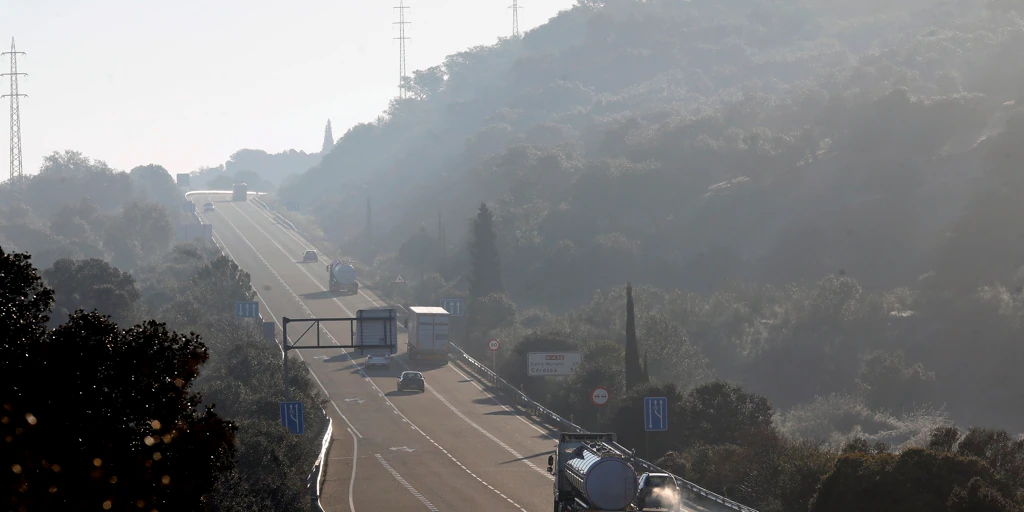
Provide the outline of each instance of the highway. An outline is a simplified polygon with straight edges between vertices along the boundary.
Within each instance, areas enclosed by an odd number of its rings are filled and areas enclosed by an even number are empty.
[[[551,511],[553,477],[545,471],[547,456],[552,453],[557,435],[505,406],[456,365],[411,367],[404,357],[406,335],[403,328],[399,335],[399,352],[389,369],[364,370],[361,365],[363,357],[344,349],[296,350],[290,357],[305,361],[320,388],[331,401],[327,408],[335,423],[334,439],[328,454],[326,476],[321,501],[326,511],[374,512],[379,511]],[[251,283],[259,295],[261,312],[267,321],[272,317],[280,324],[280,318],[355,317],[357,310],[387,305],[370,291],[362,288],[356,296],[333,296],[327,292],[326,262],[302,264],[302,253],[312,246],[298,234],[277,224],[271,214],[249,202],[231,202],[229,195],[196,195],[197,206],[212,200],[216,211],[198,214],[203,222],[213,224],[215,240],[238,265],[251,274]],[[407,368],[423,372],[427,386],[426,393],[396,392],[397,376]],[[349,342],[349,322],[326,324],[321,339],[334,344]],[[290,324],[289,335],[293,343],[308,324]],[[301,345],[316,343],[312,329],[302,340]],[[718,510],[689,504],[688,511]],[[299,364],[289,365],[289,371],[306,372]]]

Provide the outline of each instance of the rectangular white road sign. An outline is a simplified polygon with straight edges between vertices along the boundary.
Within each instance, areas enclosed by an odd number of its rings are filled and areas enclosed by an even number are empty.
[[[528,376],[570,376],[582,360],[582,356],[580,352],[530,352],[528,355]]]

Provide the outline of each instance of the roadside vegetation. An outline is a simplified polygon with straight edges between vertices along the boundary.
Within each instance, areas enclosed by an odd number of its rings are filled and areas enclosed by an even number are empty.
[[[441,298],[464,298],[469,306],[465,349],[485,362],[487,339],[499,337],[498,372],[536,399],[593,430],[614,430],[633,446],[642,445],[634,424],[641,397],[655,392],[673,398],[674,430],[651,441],[651,452],[695,482],[760,510],[1017,510],[1024,504],[1019,466],[1024,409],[1018,407],[1024,312],[1022,247],[1024,117],[1019,46],[1024,39],[1023,4],[982,0],[901,2],[621,1],[579,3],[523,37],[461,52],[411,77],[409,98],[394,100],[380,119],[349,129],[319,164],[283,184],[269,203],[300,202],[304,212],[285,214],[333,255],[356,258],[363,281],[394,303],[436,305]],[[539,349],[583,351],[584,364],[571,378],[526,379],[525,353]],[[595,385],[608,386],[612,401],[598,410],[585,398]],[[626,325],[627,295],[632,295],[634,334]]]
[[[183,200],[169,173],[159,166],[144,166],[127,173],[114,171],[75,152],[51,155],[39,174],[29,178],[17,202],[10,196],[0,198],[0,275],[0,328],[9,333],[0,359],[6,419],[0,427],[14,441],[4,444],[2,455],[19,469],[3,473],[13,509],[102,509],[109,498],[113,510],[131,509],[237,511],[266,510],[297,511],[309,508],[305,479],[319,453],[326,420],[321,409],[323,398],[306,372],[293,372],[289,375],[293,399],[304,401],[307,436],[290,435],[280,424],[279,404],[283,399],[281,353],[276,344],[262,338],[257,325],[234,318],[234,302],[256,297],[246,273],[216,248],[198,241],[175,243],[175,227]]]

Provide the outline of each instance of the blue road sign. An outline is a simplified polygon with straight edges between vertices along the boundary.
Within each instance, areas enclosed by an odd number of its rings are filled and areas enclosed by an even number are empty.
[[[299,203],[296,201],[289,201],[286,206],[288,211],[292,212],[299,211],[300,207],[299,208]]]
[[[666,397],[645,397],[644,402],[644,422],[646,431],[666,431],[668,423],[667,419],[668,407],[668,401]]]
[[[291,434],[302,435],[304,434],[303,407],[301,401],[292,401],[290,402],[281,402],[280,407],[280,412],[282,425],[288,429]]]
[[[196,209],[196,206],[194,202],[190,201],[186,201],[183,205],[183,210],[187,213],[194,213]]]
[[[238,301],[236,304],[236,318],[259,318],[259,305],[258,301]]]
[[[448,311],[453,316],[464,316],[465,314],[463,299],[440,299],[440,307]]]

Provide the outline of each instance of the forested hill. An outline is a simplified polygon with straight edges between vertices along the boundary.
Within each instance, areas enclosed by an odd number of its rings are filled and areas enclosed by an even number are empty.
[[[482,200],[495,205],[507,273],[520,276],[509,291],[519,300],[551,299],[547,284],[555,274],[566,305],[586,302],[595,288],[620,283],[622,277],[710,293],[732,278],[779,284],[844,271],[872,290],[907,283],[931,269],[942,233],[963,214],[984,173],[982,138],[1000,131],[1019,93],[1021,26],[1016,3],[977,0],[890,2],[833,1],[679,0],[582,2],[524,36],[449,56],[442,64],[413,73],[408,99],[392,101],[385,116],[350,129],[321,163],[282,188],[283,198],[298,201],[316,216],[325,233],[353,254],[365,247],[367,196],[372,208],[374,251],[390,252],[441,211],[453,248],[466,233],[463,225]]]

